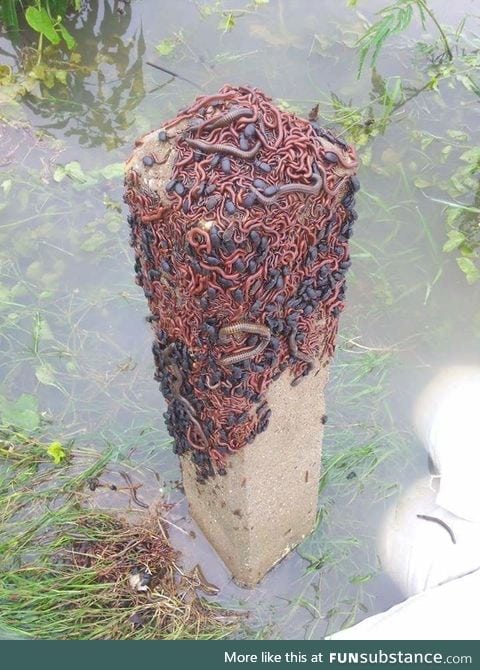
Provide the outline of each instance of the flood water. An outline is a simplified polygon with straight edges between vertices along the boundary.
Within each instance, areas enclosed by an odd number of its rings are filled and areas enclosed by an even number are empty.
[[[444,200],[478,206],[474,185],[449,191],[450,179],[464,180],[465,154],[475,143],[479,122],[478,96],[449,81],[439,81],[438,90],[425,90],[391,113],[382,130],[359,148],[361,190],[357,199],[358,220],[351,246],[353,263],[348,280],[347,306],[341,318],[339,339],[327,394],[328,421],[324,442],[324,478],[321,485],[318,530],[252,590],[239,589],[189,517],[186,504],[175,485],[180,473],[163,423],[164,401],[154,380],[146,302],[142,290],[135,286],[122,193],[122,164],[131,152],[135,138],[173,116],[198,93],[193,85],[149,67],[147,61],[160,63],[212,93],[225,83],[250,84],[262,88],[284,108],[306,115],[317,102],[325,123],[350,138],[354,119],[340,126],[331,96],[379,118],[379,83],[367,67],[357,80],[358,52],[353,46],[383,2],[359,2],[356,9],[336,0],[257,3],[132,0],[119,15],[112,2],[97,3],[67,24],[78,43],[67,86],[57,85],[4,105],[1,135],[0,232],[0,395],[13,401],[23,393],[37,397],[46,435],[100,448],[113,447],[115,460],[127,460],[148,482],[143,497],[161,495],[175,503],[171,513],[172,535],[188,566],[200,563],[208,580],[221,588],[218,603],[248,611],[245,636],[317,639],[399,602],[404,597],[378,565],[376,539],[383,514],[395,496],[412,481],[428,473],[427,454],[412,431],[412,409],[423,386],[441,366],[478,363],[480,331],[480,282],[469,286],[452,253],[443,252],[447,228]],[[405,35],[389,40],[377,64],[379,76],[394,86],[397,77],[421,88],[428,65],[428,52],[407,46],[419,40],[432,43],[434,31],[414,20]],[[466,14],[474,14],[474,2],[432,3],[440,22],[455,29]],[[1,61],[17,69],[21,49],[31,43],[32,35],[23,32],[16,41],[0,37]],[[478,25],[473,17],[465,23],[465,44],[473,45]]]

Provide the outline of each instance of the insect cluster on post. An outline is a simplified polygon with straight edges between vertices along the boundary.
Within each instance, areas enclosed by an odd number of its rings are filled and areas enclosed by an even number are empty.
[[[157,379],[167,402],[166,425],[175,439],[176,454],[191,454],[200,482],[216,474],[225,474],[229,455],[239,450],[267,428],[272,415],[266,399],[269,386],[285,373],[295,387],[319,365],[326,365],[334,352],[338,320],[344,305],[346,273],[350,265],[348,246],[356,216],[354,206],[359,184],[356,172],[358,165],[354,149],[315,120],[311,122],[279,109],[259,89],[227,86],[214,95],[200,97],[154,135],[159,146],[173,146],[175,153],[171,174],[160,194],[148,186],[158,167],[154,149],[138,142],[125,179],[125,199],[130,209],[131,242],[135,252],[135,278],[149,302],[154,337],[153,352]]]

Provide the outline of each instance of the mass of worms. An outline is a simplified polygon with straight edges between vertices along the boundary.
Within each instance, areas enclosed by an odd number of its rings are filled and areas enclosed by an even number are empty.
[[[271,415],[267,400],[267,389],[282,375],[288,375],[294,387],[318,365],[326,365],[334,352],[339,315],[344,306],[345,274],[350,265],[348,243],[356,216],[353,199],[360,185],[355,174],[358,165],[353,148],[317,123],[280,110],[259,89],[226,85],[216,95],[202,96],[154,134],[155,145],[152,149],[152,133],[139,140],[126,168],[125,200],[130,209],[131,242],[135,252],[135,277],[148,299],[154,336],[153,351],[157,379],[168,406],[165,418],[178,454],[191,455],[200,483],[216,473],[225,475],[228,455],[242,448],[267,428]],[[162,171],[169,160],[171,168],[167,179]]]

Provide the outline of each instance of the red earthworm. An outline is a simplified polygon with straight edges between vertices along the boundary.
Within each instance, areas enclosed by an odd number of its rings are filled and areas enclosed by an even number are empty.
[[[199,261],[199,264],[203,269],[208,270],[220,275],[224,279],[232,281],[237,281],[239,277],[238,273],[230,274],[226,273],[220,266],[210,265],[202,261]]]
[[[162,159],[159,159],[158,154],[155,152],[151,152],[150,154],[154,160],[157,165],[162,165],[166,163],[171,153],[172,149],[173,148],[169,148],[165,155]]]
[[[317,164],[317,168],[321,175],[322,176],[324,188],[328,195],[335,196],[343,185],[345,181],[348,177],[343,177],[334,189],[331,189],[328,185],[327,177],[325,169],[322,165]]]
[[[202,443],[206,446],[208,446],[208,441],[200,424],[196,418],[195,419],[194,413],[190,412],[189,415],[189,419],[196,429]]]
[[[178,170],[183,167],[191,163],[193,159],[193,152],[191,151],[186,157],[181,160],[178,160],[178,157],[175,163],[175,168]]]
[[[244,252],[241,248],[237,248],[232,254],[224,253],[225,259],[225,263],[230,269],[236,261],[240,259],[243,259],[246,264],[246,258],[248,258],[244,256]]]
[[[138,174],[135,170],[131,169],[127,174],[126,177],[126,181],[131,183],[134,187],[137,187],[139,183],[140,178]]]
[[[338,301],[338,296],[342,288],[343,283],[344,285],[344,280],[341,279],[337,284],[335,287],[335,291],[332,297],[327,300],[325,304],[327,308],[332,309],[338,304],[337,299]]]
[[[140,206],[142,210],[146,210],[150,209],[150,204],[149,199],[145,196],[137,192],[136,197],[136,204]]]
[[[195,248],[199,248],[205,246],[206,251],[209,255],[212,249],[211,244],[211,239],[208,231],[202,228],[195,226],[187,231],[186,236],[187,241]],[[195,240],[195,236],[199,236],[203,239],[203,243],[200,244]]]
[[[268,142],[267,138],[265,137],[264,130],[264,126],[262,121],[260,121],[259,128],[257,125],[256,130],[256,135],[258,139],[265,148],[270,148]]]
[[[271,110],[275,116],[275,120],[274,124],[270,124],[265,120],[265,124],[271,128],[277,130],[277,137],[275,142],[272,148],[276,149],[279,147],[283,140],[284,135],[282,119],[281,118],[281,112],[277,107],[272,107]]]
[[[215,461],[221,465],[224,466],[226,463],[226,459],[224,455],[220,453],[217,449],[213,448],[211,448],[209,453],[210,457]]]
[[[229,197],[229,199],[235,202],[236,198],[236,192],[234,187],[233,184],[227,184],[229,183],[225,184],[224,189],[225,195]]]
[[[150,222],[161,219],[163,215],[163,214],[167,208],[163,207],[161,207],[153,213],[151,214],[142,214],[140,218],[141,218],[142,223]]]
[[[201,140],[189,138],[183,138],[183,141],[195,148],[206,153],[225,153],[230,154],[238,158],[248,160],[253,158],[257,154],[261,147],[260,142],[256,142],[253,148],[249,150],[243,150],[231,144],[211,144]]]
[[[313,174],[313,166],[303,162],[299,163],[297,161],[293,169],[289,165],[286,169],[286,174],[291,180],[295,182],[300,179],[311,179]]]
[[[259,279],[262,273],[262,268],[258,270],[247,279],[245,283],[245,295],[249,294],[251,287],[252,289],[252,293],[254,293],[257,291],[253,291],[253,287],[256,282],[260,280]]]
[[[209,390],[214,390],[219,387],[219,386],[221,382],[219,380],[217,383],[213,384],[211,384],[209,376],[207,375],[206,377],[205,384]]]
[[[188,109],[188,115],[190,116],[191,114],[196,112],[203,107],[206,107],[218,101],[227,100],[233,97],[234,93],[230,91],[223,93],[218,93],[214,95],[206,96],[198,98],[196,102]]]

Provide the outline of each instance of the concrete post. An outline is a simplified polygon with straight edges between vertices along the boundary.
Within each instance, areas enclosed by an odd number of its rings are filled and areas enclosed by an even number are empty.
[[[200,98],[165,126],[139,139],[126,167],[125,199],[129,206],[137,281],[148,299],[155,338],[153,348],[157,377],[168,404],[166,420],[182,464],[183,480],[192,515],[240,584],[252,586],[312,530],[315,519],[324,417],[324,390],[345,291],[345,274],[349,265],[348,242],[356,215],[352,208],[359,181],[354,175],[357,163],[353,149],[317,124],[278,110],[260,90],[225,86],[217,95]]]
[[[268,428],[255,441],[230,457],[226,477],[209,478],[203,486],[197,480],[194,466],[190,459],[182,458],[183,481],[192,516],[240,584],[251,587],[259,582],[266,572],[313,530],[316,515],[324,415],[324,388],[328,372],[317,365],[314,374],[308,376],[300,388],[292,389],[288,375],[282,376],[270,389],[267,396],[272,415]]]

